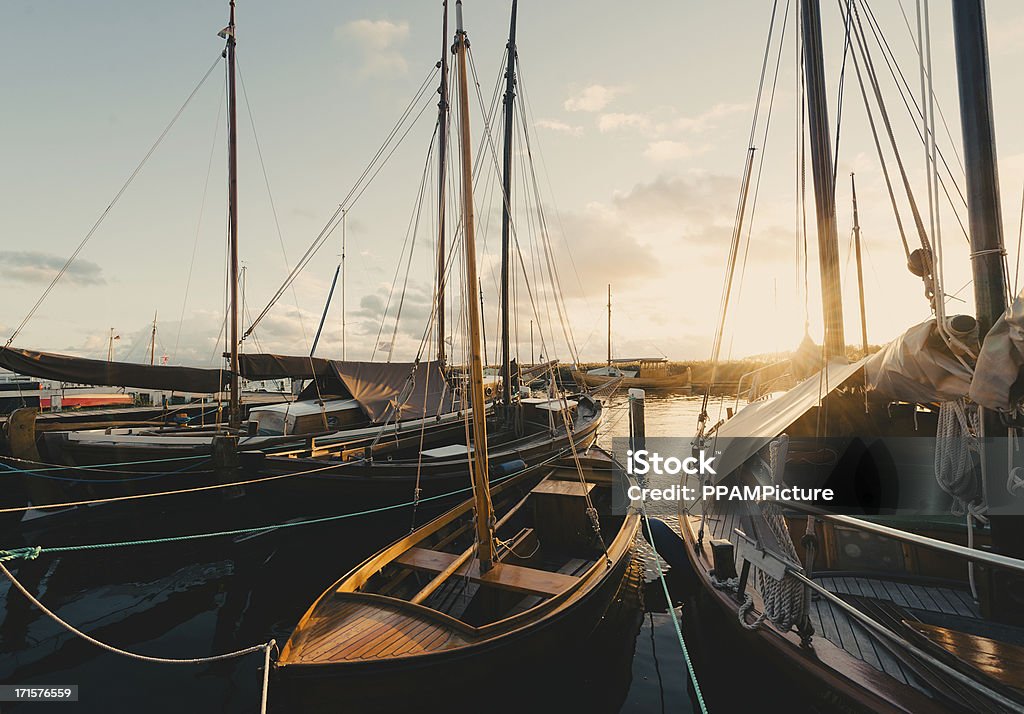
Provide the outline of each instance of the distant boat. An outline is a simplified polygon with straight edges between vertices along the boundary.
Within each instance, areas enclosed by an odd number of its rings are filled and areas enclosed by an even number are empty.
[[[667,357],[612,358],[612,317],[611,284],[608,288],[607,317],[607,362],[605,366],[591,369],[584,372],[580,370],[572,370],[572,377],[581,388],[601,387],[617,379],[622,388],[637,388],[657,390],[667,390],[690,393],[692,372],[689,367],[677,373],[670,373]]]

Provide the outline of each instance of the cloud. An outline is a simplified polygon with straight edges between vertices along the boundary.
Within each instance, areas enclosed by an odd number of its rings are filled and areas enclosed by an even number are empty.
[[[749,105],[740,103],[717,103],[706,111],[691,117],[678,117],[669,122],[662,130],[675,130],[696,133],[716,128],[718,120],[747,110]]]
[[[613,98],[622,92],[622,88],[597,84],[591,84],[575,95],[568,98],[562,106],[568,111],[598,112],[609,104]]]
[[[535,122],[536,127],[550,130],[556,132],[574,136],[581,136],[583,132],[583,128],[579,126],[574,126],[558,120],[540,119]]]
[[[27,283],[49,283],[65,263],[66,258],[53,254],[35,251],[0,251],[0,275],[11,280]],[[91,261],[77,258],[67,269],[62,278],[67,282],[82,286],[106,284],[101,266]]]
[[[335,29],[335,37],[340,40],[352,40],[359,48],[362,54],[362,65],[359,72],[363,77],[396,75],[405,74],[408,69],[408,63],[398,47],[405,43],[408,38],[410,29],[408,22],[393,22],[386,20],[359,19],[345,24]]]
[[[598,128],[603,133],[624,128],[633,128],[643,130],[649,129],[651,123],[649,117],[643,114],[629,113],[607,113],[600,116],[598,120]]]
[[[689,158],[696,153],[689,145],[683,142],[670,140],[662,140],[649,143],[643,155],[651,160],[660,162],[677,161]]]

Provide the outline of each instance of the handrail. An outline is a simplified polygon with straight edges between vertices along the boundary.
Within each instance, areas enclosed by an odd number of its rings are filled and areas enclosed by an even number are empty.
[[[1011,570],[1024,575],[1024,560],[985,551],[978,550],[864,520],[856,517],[833,514],[805,503],[781,500],[773,500],[782,506],[806,513],[826,522],[858,529],[904,542],[991,566]]]
[[[887,639],[906,651],[976,692],[1013,710],[1019,710],[1021,703],[1005,696],[1001,693],[952,667],[926,652],[872,618],[802,573],[791,568],[787,568],[788,574],[804,585],[810,588],[850,615],[867,628]]]
[[[738,409],[740,396],[742,393],[743,384],[745,379],[752,378],[761,372],[787,364],[792,365],[792,359],[785,359],[761,367],[741,375],[737,383],[737,391],[735,397],[734,409]],[[753,401],[753,399],[748,399],[748,401]],[[776,380],[772,379],[769,383]],[[780,377],[787,373],[783,373]],[[748,390],[752,388],[752,385]]]

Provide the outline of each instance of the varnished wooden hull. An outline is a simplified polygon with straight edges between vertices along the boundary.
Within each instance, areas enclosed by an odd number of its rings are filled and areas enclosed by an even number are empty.
[[[636,388],[654,390],[672,391],[678,393],[689,393],[691,389],[691,375],[688,371],[680,374],[655,377],[645,377],[623,378],[618,383],[618,387],[622,389]],[[572,375],[577,384],[582,387],[600,387],[616,379],[612,377],[588,374],[584,372],[573,370]]]
[[[530,673],[559,666],[559,656],[581,644],[597,625],[613,600],[634,555],[633,542],[639,527],[639,517],[629,519],[623,530],[630,544],[596,584],[567,606],[533,623],[451,652],[411,658],[357,663],[279,666],[275,672],[272,708],[290,712],[411,711],[426,701],[439,703],[448,700],[455,711],[470,703],[464,698],[476,692],[494,691],[495,680],[511,673],[528,688]],[[490,711],[507,711],[512,704],[500,697],[488,704]]]

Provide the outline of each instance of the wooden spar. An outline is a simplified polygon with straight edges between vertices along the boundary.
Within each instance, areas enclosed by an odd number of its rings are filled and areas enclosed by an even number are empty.
[[[228,81],[228,182],[229,242],[230,328],[230,367],[229,424],[233,427],[240,426],[240,398],[238,342],[238,219],[237,166],[237,137],[235,47],[235,0],[230,0],[229,24],[225,31]]]
[[[954,0],[952,7],[964,156],[970,244],[979,340],[982,344],[990,329],[1006,308],[1005,297],[1004,250],[985,16],[983,4],[980,0]],[[1024,557],[1024,529],[1018,516],[998,514],[998,506],[989,515],[993,551],[1018,558]],[[1018,604],[1021,593],[1019,584],[1009,579],[994,580],[983,604],[997,621],[1020,623],[1021,618]],[[985,470],[990,494],[1000,493],[1009,467],[1005,448],[1000,445],[988,445],[985,449]],[[983,435],[989,437],[1006,436],[1007,431],[996,412],[980,407]]]
[[[347,359],[346,354],[347,350],[346,327],[346,267],[345,263],[346,259],[346,229],[347,209],[342,211],[342,235],[341,254],[339,268],[341,275],[341,308],[342,360]]]
[[[852,200],[854,229],[855,256],[856,260],[858,283],[862,344],[865,357],[868,351],[868,341],[866,323],[866,315],[861,246],[861,239],[854,173],[851,173]]]
[[[840,276],[838,238],[835,205],[835,180],[827,108],[827,94],[825,86],[819,0],[803,0],[802,5],[802,19],[805,72],[813,179],[814,179],[823,308],[825,323],[825,358],[845,357],[845,344]]]
[[[461,138],[462,187],[467,292],[470,357],[470,388],[473,422],[473,448],[471,470],[474,498],[476,536],[478,545],[477,553],[481,572],[489,571],[494,563],[493,517],[489,491],[486,414],[486,406],[484,393],[480,327],[481,314],[476,302],[471,296],[472,286],[478,284],[476,259],[470,125],[469,120],[469,94],[466,62],[468,39],[463,28],[461,0],[456,1],[457,29],[455,39],[455,50],[458,61],[459,111]]]
[[[504,196],[503,205],[501,267],[501,365],[502,401],[507,411],[511,404],[512,386],[509,322],[510,307],[509,298],[510,264],[511,260],[510,243],[512,156],[515,82],[517,0],[512,0],[510,27],[507,49],[506,86],[504,98],[503,190]]]
[[[155,362],[155,340],[157,325],[157,313],[155,310],[151,334],[150,365],[153,366]]]
[[[440,66],[440,78],[438,112],[439,157],[438,180],[438,229],[436,305],[437,319],[438,361],[443,365],[446,359],[445,294],[446,248],[446,179],[447,145],[449,118],[448,75],[448,48],[447,44],[448,28],[448,1],[443,0],[443,20],[442,43]]]
[[[612,327],[611,308],[611,285],[608,283],[607,302],[607,365],[610,367],[612,363],[612,342],[611,331]]]

